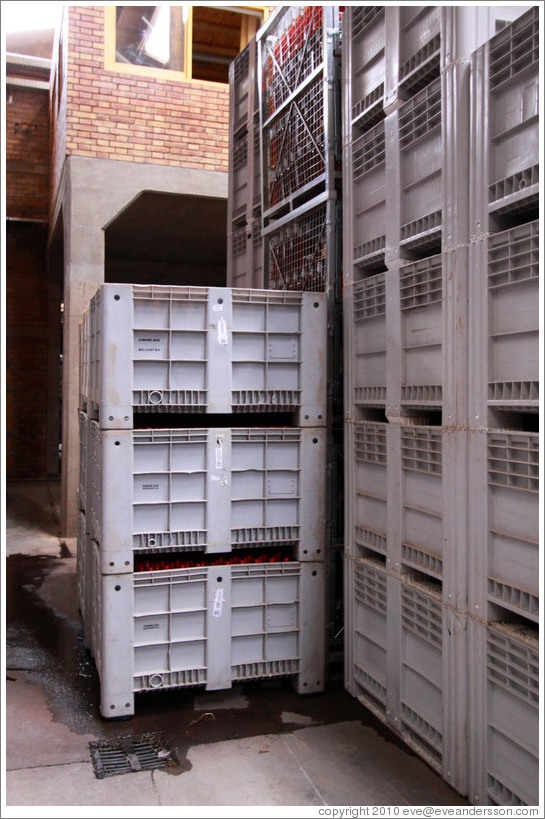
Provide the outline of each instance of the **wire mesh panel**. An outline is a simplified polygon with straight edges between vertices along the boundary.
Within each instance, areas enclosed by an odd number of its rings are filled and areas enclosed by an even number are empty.
[[[290,221],[283,227],[268,237],[266,258],[269,288],[303,291],[325,292],[328,278],[328,244],[331,239],[331,231],[327,224],[328,205],[324,203],[302,215],[298,219]]]
[[[338,9],[316,6],[284,7],[271,17],[260,37],[260,65],[262,85],[261,107],[263,186],[263,205],[265,213],[287,205],[295,196],[312,198],[318,184],[325,182],[325,190],[331,184],[328,175],[333,168],[331,148],[335,141],[328,137],[334,133],[335,106],[334,101],[334,38],[330,35]]]

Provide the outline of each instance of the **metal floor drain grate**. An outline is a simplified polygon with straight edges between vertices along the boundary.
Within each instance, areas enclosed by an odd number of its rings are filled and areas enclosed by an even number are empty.
[[[119,737],[108,741],[104,740],[89,743],[90,752],[95,774],[98,779],[133,772],[151,770],[167,766],[171,767],[178,766],[178,760],[163,738],[162,734],[155,732],[143,734],[139,736]]]

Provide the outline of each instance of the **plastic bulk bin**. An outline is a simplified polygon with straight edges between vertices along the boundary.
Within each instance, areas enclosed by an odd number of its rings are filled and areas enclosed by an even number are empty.
[[[386,153],[384,121],[380,121],[360,137],[354,141],[350,148],[349,161],[351,172],[349,183],[352,187],[351,213],[347,217],[353,220],[353,265],[368,271],[384,263],[386,203],[386,178],[385,163]]]
[[[394,9],[399,15],[399,30],[398,53],[386,56],[398,61],[397,83],[399,87],[398,92],[399,97],[404,98],[415,93],[432,80],[439,76],[441,55],[441,36],[442,22],[441,7],[431,6],[411,6]],[[396,70],[392,70],[393,76]]]
[[[89,388],[89,310],[85,307],[79,326],[79,409],[84,412],[88,411]]]
[[[346,511],[349,516],[349,522],[345,547],[348,555],[355,557],[377,553],[385,558],[387,551],[388,494],[387,481],[387,424],[378,422],[355,422],[347,427],[347,446],[345,451],[346,467],[348,476],[347,496],[349,500]]]
[[[531,433],[501,430],[475,430],[471,435],[469,483],[470,511],[469,535],[472,546],[470,553],[470,597],[471,611],[485,619],[511,620],[515,614],[531,622],[538,622],[539,614],[539,432]]]
[[[149,285],[127,285],[105,284],[97,292],[90,303],[91,381],[90,414],[105,428],[132,428],[135,412],[190,412],[213,413],[250,412],[297,412],[298,426],[319,426],[325,423],[326,378],[324,368],[327,339],[326,299],[318,294],[286,293],[256,290]]]
[[[467,793],[467,702],[466,687],[467,625],[465,615],[444,605],[439,585],[404,577],[390,570],[378,559],[364,559],[345,557],[346,646],[345,675],[347,689],[392,729],[461,793]]]
[[[473,644],[471,676],[473,684],[472,696],[475,712],[471,723],[470,748],[472,754],[470,796],[473,804],[509,806],[531,806],[539,804],[539,642],[537,629],[506,623],[494,623],[486,624],[471,622]]]
[[[491,234],[474,243],[471,248],[472,314],[472,391],[473,411],[484,418],[487,408],[537,411],[539,399],[539,222],[533,221],[495,234]]]
[[[489,431],[487,435],[488,511],[487,535],[488,549],[488,600],[506,609],[521,614],[531,620],[538,621],[539,591],[539,433],[524,433],[497,431]]]
[[[385,25],[385,8],[380,6],[366,7],[346,7],[343,17],[343,50],[348,49],[344,71],[349,81],[345,85],[348,89],[350,109],[345,114],[353,129],[363,131],[383,116],[385,80],[385,48],[386,44]]]
[[[502,220],[522,211],[537,215],[539,188],[539,113],[538,90],[539,48],[539,11],[536,5],[496,34],[489,42],[474,53],[472,65],[472,194],[471,198],[474,203],[471,219],[471,229],[474,236],[503,227]]]
[[[88,465],[89,451],[89,417],[85,412],[79,411],[79,468],[78,491],[78,510],[85,512],[87,508]]]
[[[345,557],[345,608],[347,625],[345,639],[346,689],[384,721],[387,705],[388,659],[387,618],[388,614],[387,574],[378,562],[358,560]]]
[[[402,364],[401,403],[405,406],[440,405],[442,401],[443,379],[443,291],[442,287],[443,273],[443,256],[437,255],[403,266],[399,271],[400,302],[401,310],[401,334]]]
[[[437,79],[401,106],[398,112],[398,148],[400,152],[400,188],[401,196],[399,245],[406,248],[420,247],[431,242],[440,242],[442,222],[443,198],[442,172],[445,146],[442,136],[442,106],[441,80]]]
[[[348,310],[345,321],[350,323],[347,332],[352,335],[350,342],[351,356],[347,363],[348,400],[356,407],[375,406],[384,406],[386,399],[386,355],[387,339],[386,286],[385,273],[380,273],[357,282],[344,292],[345,306]]]
[[[402,546],[402,561],[407,566],[423,572],[434,578],[441,578],[443,574],[443,516],[446,500],[444,495],[443,478],[443,433],[441,428],[425,427],[408,427],[401,430],[401,457],[402,469],[401,490],[402,524],[401,538]]]
[[[286,562],[235,566],[209,566],[122,575],[97,575],[98,588],[96,619],[101,624],[95,632],[95,657],[101,685],[101,713],[107,718],[134,714],[134,692],[201,685],[210,690],[230,688],[234,681],[282,676],[290,676],[298,693],[311,693],[323,690],[325,666],[325,577],[323,564]]]
[[[539,372],[538,340],[539,324],[538,306],[539,298],[538,262],[539,250],[539,225],[537,221],[488,237],[488,291],[489,299],[488,326],[490,367],[488,380],[489,402],[520,401],[537,409]]]
[[[77,524],[77,541],[76,564],[77,587],[78,597],[78,605],[84,621],[85,621],[85,600],[84,587],[86,575],[89,570],[86,564],[86,541],[85,543],[86,532],[85,513],[79,510]]]
[[[117,430],[103,431],[92,421],[91,433],[97,453],[95,457],[95,489],[91,514],[91,534],[101,547],[103,573],[132,572],[134,551],[191,551],[222,552],[255,546],[296,545],[298,560],[320,560],[324,559],[326,430],[281,428]]]

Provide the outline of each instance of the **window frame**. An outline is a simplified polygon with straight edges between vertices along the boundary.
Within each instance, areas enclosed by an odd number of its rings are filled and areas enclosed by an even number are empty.
[[[178,71],[149,66],[143,66],[130,63],[118,62],[116,58],[116,14],[117,6],[104,6],[104,68],[108,71],[151,79],[161,80],[181,81],[201,84],[205,83],[225,87],[227,83],[212,80],[194,79],[192,74],[193,12],[193,6],[189,4],[187,20],[184,33],[184,71]],[[263,24],[269,15],[269,7],[255,4],[248,4],[222,8],[243,12],[261,12]],[[246,40],[241,49],[248,43],[247,29],[242,28],[243,36]],[[218,8],[211,4],[210,8]]]

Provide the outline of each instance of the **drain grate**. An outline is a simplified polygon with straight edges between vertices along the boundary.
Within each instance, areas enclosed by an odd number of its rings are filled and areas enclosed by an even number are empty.
[[[163,738],[162,734],[155,732],[133,737],[119,737],[108,741],[104,740],[91,742],[89,744],[94,771],[98,779],[133,772],[151,770],[167,766],[171,767],[178,766],[178,760]]]

